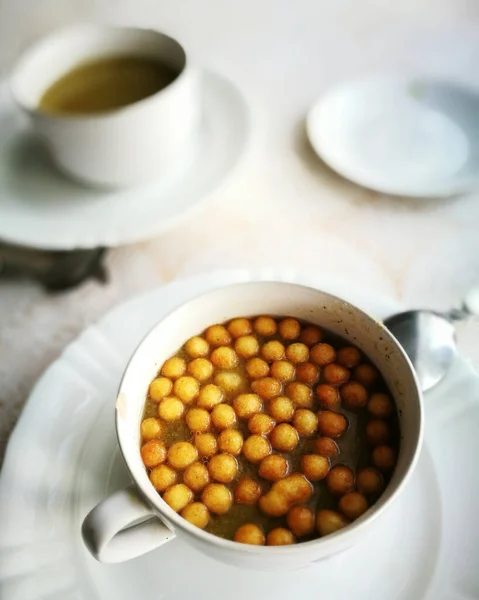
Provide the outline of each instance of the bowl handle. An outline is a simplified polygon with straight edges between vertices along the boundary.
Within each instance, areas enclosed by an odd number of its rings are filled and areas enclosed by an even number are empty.
[[[85,544],[92,555],[99,561],[105,563],[118,563],[137,557],[156,548],[173,539],[176,535],[164,525],[143,499],[135,486],[132,485],[115,493],[94,507],[85,518],[82,525],[82,536]]]

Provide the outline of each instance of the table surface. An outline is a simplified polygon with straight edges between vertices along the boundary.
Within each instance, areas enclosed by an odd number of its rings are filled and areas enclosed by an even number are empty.
[[[418,201],[375,194],[342,180],[320,163],[309,147],[303,130],[306,110],[325,89],[336,82],[374,72],[413,71],[451,78],[477,86],[479,3],[475,0],[405,0],[393,3],[388,0],[294,0],[241,0],[142,0],[134,3],[127,0],[46,0],[40,4],[25,0],[4,0],[0,5],[0,69],[6,70],[26,44],[58,26],[81,20],[95,20],[160,28],[182,39],[196,63],[228,76],[242,90],[250,106],[253,127],[250,146],[238,169],[215,191],[205,210],[155,240],[110,251],[107,261],[111,279],[106,286],[90,281],[72,292],[48,296],[36,283],[24,282],[0,284],[0,462],[10,432],[36,379],[78,333],[116,304],[144,290],[179,277],[214,269],[242,266],[287,265],[343,277],[375,293],[387,293],[409,306],[424,306],[441,309],[456,305],[471,285],[479,280],[479,192],[450,200]],[[478,327],[464,327],[460,334],[461,347],[479,365]]]

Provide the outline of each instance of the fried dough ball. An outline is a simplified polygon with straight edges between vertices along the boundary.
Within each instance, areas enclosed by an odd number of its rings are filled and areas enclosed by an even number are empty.
[[[241,337],[237,339],[234,345],[235,350],[237,354],[241,357],[245,358],[249,358],[254,356],[258,354],[259,350],[259,343],[254,335],[247,335]]]
[[[209,460],[208,467],[209,474],[212,479],[221,483],[230,483],[235,477],[238,470],[238,465],[235,457],[230,454],[222,453],[214,456]]]
[[[141,448],[140,452],[142,460],[145,466],[150,468],[158,465],[166,460],[167,452],[165,444],[158,440],[154,439],[145,443]]]
[[[197,527],[201,529],[205,528],[209,521],[210,516],[207,507],[201,502],[194,502],[187,505],[181,512],[181,516],[186,520]]]
[[[223,400],[223,392],[220,387],[214,384],[208,384],[200,390],[198,398],[196,403],[198,408],[202,408],[208,410],[212,410],[216,405],[220,404]]]
[[[367,388],[372,387],[376,383],[379,376],[379,373],[376,368],[369,364],[360,364],[354,369],[353,376],[355,380],[363,385]]]
[[[270,440],[273,447],[277,450],[283,452],[288,452],[294,450],[298,444],[299,440],[299,435],[295,428],[287,423],[281,423],[273,429],[270,435]]]
[[[171,357],[165,361],[161,369],[161,373],[163,376],[174,380],[184,375],[186,371],[186,363],[184,359],[177,357]]]
[[[232,393],[238,391],[242,387],[243,383],[243,379],[239,373],[233,372],[224,371],[216,374],[214,379],[214,383],[221,388],[227,393]]]
[[[335,511],[324,509],[317,512],[316,523],[316,527],[320,536],[325,536],[333,533],[347,526],[350,522],[346,517]]]
[[[232,429],[224,429],[219,435],[217,441],[219,449],[222,452],[228,453],[237,457],[241,452],[243,444],[243,438],[242,434],[238,430]]]
[[[258,472],[261,477],[269,481],[275,481],[284,477],[287,475],[289,468],[288,462],[280,455],[276,454],[272,454],[262,459]]]
[[[268,434],[272,431],[276,424],[273,418],[266,414],[262,413],[259,413],[252,416],[248,421],[248,427],[249,431],[253,434],[264,435]]]
[[[192,377],[201,382],[208,380],[212,376],[214,369],[212,362],[205,358],[196,358],[189,363],[187,367],[187,371]]]
[[[229,322],[227,327],[228,331],[232,337],[236,339],[250,334],[254,331],[250,320],[246,318],[235,318]]]
[[[217,441],[214,435],[210,433],[201,433],[203,434],[196,435],[194,439],[194,443],[200,457],[205,457],[207,458],[216,454],[217,450]]]
[[[261,486],[257,482],[252,479],[248,477],[242,477],[239,481],[236,487],[235,492],[235,499],[236,503],[241,504],[251,505],[256,504],[260,497],[262,492]]]
[[[328,384],[320,384],[316,387],[315,392],[319,399],[321,406],[329,409],[336,410],[341,406],[340,397],[338,389]]]
[[[384,482],[382,474],[374,468],[368,467],[359,471],[357,475],[357,488],[362,494],[371,495],[378,495],[384,490]]]
[[[188,427],[190,431],[204,433],[209,429],[211,421],[210,414],[205,409],[199,408],[192,408],[186,413],[185,420]]]
[[[278,396],[270,401],[268,409],[272,417],[278,422],[285,422],[290,421],[293,417],[295,411],[293,402],[288,398],[284,396]]]
[[[151,482],[155,489],[159,492],[164,492],[167,488],[176,483],[178,476],[176,471],[164,464],[160,464],[152,469],[149,474],[149,478]]]
[[[149,395],[151,400],[158,402],[170,394],[173,388],[173,384],[171,380],[165,377],[156,377],[151,383],[149,387]]]
[[[294,506],[288,511],[286,519],[289,529],[298,537],[302,537],[310,535],[314,532],[315,524],[315,517],[313,512],[309,507],[299,506]]]
[[[344,465],[337,465],[331,469],[327,475],[326,482],[328,488],[330,492],[336,495],[343,495],[353,490],[355,481],[354,473],[350,468]]]
[[[330,363],[324,367],[322,372],[322,376],[325,382],[334,385],[338,386],[348,381],[350,377],[350,371],[344,367],[336,363]]]
[[[270,516],[277,517],[283,516],[288,512],[291,503],[284,495],[277,491],[271,490],[264,495],[260,497],[258,504],[262,512]]]
[[[391,436],[391,431],[389,425],[384,421],[380,419],[371,419],[366,426],[366,438],[371,445],[377,446],[385,444],[388,442]]]
[[[256,318],[253,324],[253,327],[256,333],[260,335],[265,337],[269,337],[275,334],[277,329],[277,325],[275,320],[271,317],[267,316],[261,316]]]
[[[328,410],[322,410],[317,413],[318,419],[318,431],[325,436],[333,438],[339,437],[348,429],[348,422],[344,415]]]
[[[200,462],[195,462],[188,467],[185,471],[183,477],[183,482],[191,489],[195,492],[200,492],[210,481],[209,474],[208,470],[206,466]]]
[[[149,440],[154,439],[160,437],[162,430],[162,425],[158,418],[151,417],[143,420],[140,427],[141,436],[143,440]]]
[[[307,326],[302,329],[299,339],[303,343],[310,347],[314,346],[314,345],[319,343],[323,337],[322,332],[318,327],[314,326]]]
[[[278,361],[284,359],[285,355],[285,347],[280,341],[276,340],[272,340],[267,342],[262,346],[261,351],[261,355],[264,360],[268,362]]]
[[[233,500],[231,492],[224,484],[218,483],[209,483],[203,491],[201,499],[210,512],[221,515],[226,513],[230,510]]]
[[[294,378],[295,373],[295,369],[294,365],[290,362],[283,360],[278,361],[274,361],[271,366],[271,375],[283,383],[290,381]]]
[[[221,430],[231,428],[236,422],[236,414],[232,406],[225,404],[219,404],[215,406],[211,413],[211,419],[213,424],[216,428]]]
[[[389,446],[385,445],[380,445],[375,447],[372,453],[372,461],[374,465],[382,471],[389,471],[393,469],[396,463],[396,454],[394,450]]]
[[[280,546],[294,544],[296,541],[294,536],[292,532],[285,528],[278,527],[273,529],[267,534],[266,541],[266,545],[271,546]]]
[[[313,491],[312,485],[301,473],[293,473],[283,479],[276,481],[268,492],[259,499],[259,508],[265,513],[271,516],[282,516],[286,514],[293,504],[307,502],[311,498]]]
[[[199,382],[194,378],[190,376],[182,376],[175,381],[173,389],[176,396],[185,403],[189,404],[198,396],[200,387]],[[206,360],[204,359],[194,359],[197,360]]]
[[[213,347],[226,346],[231,344],[232,338],[230,334],[227,330],[223,325],[216,324],[208,327],[205,333],[205,337],[207,342]]]
[[[341,365],[349,369],[356,367],[361,361],[361,354],[359,350],[355,347],[351,346],[347,346],[342,348],[337,351],[337,362]]]
[[[189,442],[181,441],[173,444],[168,450],[168,462],[174,469],[182,471],[184,470],[198,459],[198,452],[195,446]]]
[[[262,359],[258,357],[254,357],[247,360],[246,365],[246,371],[248,375],[251,379],[258,379],[263,378],[268,376],[270,371],[269,365]]]
[[[298,409],[294,414],[293,421],[293,425],[301,437],[308,437],[312,435],[317,431],[318,419],[315,413],[307,409]]]
[[[320,366],[325,366],[334,362],[336,358],[336,351],[330,344],[326,343],[318,343],[311,348],[310,353],[310,358],[312,362]]]
[[[242,452],[245,457],[249,462],[256,463],[260,462],[265,457],[269,455],[272,451],[270,441],[261,435],[253,434],[244,441]]]
[[[237,529],[234,535],[234,541],[240,543],[254,545],[265,545],[265,537],[263,532],[260,527],[255,524],[249,523],[241,526]]]
[[[209,345],[207,341],[203,338],[199,336],[194,336],[188,340],[185,345],[185,350],[189,357],[193,359],[207,356],[209,352]]]
[[[192,490],[188,488],[185,484],[176,484],[169,487],[163,494],[162,498],[175,512],[179,512],[183,510],[193,499],[193,494]]]
[[[318,481],[325,478],[329,472],[330,466],[329,459],[317,454],[311,454],[301,456],[301,470],[310,481]]]
[[[318,380],[319,376],[319,371],[318,367],[314,364],[310,362],[304,362],[296,365],[296,376],[298,380],[304,383],[312,385]]]
[[[367,405],[367,409],[372,416],[379,418],[387,418],[392,414],[393,410],[393,403],[391,399],[387,394],[381,393],[376,393],[371,395],[370,399]]]
[[[289,345],[286,349],[286,358],[290,361],[295,364],[307,362],[309,358],[309,349],[307,345],[301,342],[297,342]]]
[[[231,369],[235,367],[238,362],[238,358],[236,353],[234,349],[228,346],[222,346],[215,349],[211,354],[210,358],[211,362],[216,368],[225,369]]]
[[[294,402],[296,406],[304,408],[311,408],[313,405],[313,395],[312,391],[308,386],[300,382],[294,381],[287,385],[286,391],[286,395]]]
[[[340,450],[338,445],[332,438],[323,436],[319,438],[314,441],[314,448],[315,452],[325,457],[330,458],[335,458],[340,454]]]
[[[184,412],[185,408],[184,404],[176,397],[168,397],[163,399],[161,403],[158,406],[158,414],[163,420],[167,422],[171,422],[179,420],[182,416]]]
[[[234,399],[233,403],[233,407],[238,417],[247,419],[262,410],[262,403],[260,398],[258,395],[249,393],[250,394],[241,394]]]
[[[368,510],[368,504],[367,500],[361,493],[355,492],[350,492],[342,496],[339,502],[339,508],[342,513],[347,517],[352,520],[359,518],[362,514]]]
[[[296,340],[299,336],[301,331],[301,327],[299,322],[296,319],[289,317],[283,319],[279,322],[278,327],[279,332],[283,339],[288,340]]]
[[[277,396],[281,393],[281,383],[277,379],[270,377],[266,377],[261,379],[255,380],[251,385],[252,390],[262,398],[265,399],[269,399],[273,398]]]
[[[341,386],[340,393],[343,403],[346,407],[352,409],[365,407],[368,400],[368,396],[366,388],[361,384],[355,381],[350,381]]]

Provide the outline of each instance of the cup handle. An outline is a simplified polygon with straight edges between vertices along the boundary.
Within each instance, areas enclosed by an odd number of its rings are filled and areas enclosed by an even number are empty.
[[[176,535],[166,527],[143,499],[135,486],[130,486],[117,492],[94,507],[85,518],[82,525],[82,536],[85,544],[92,555],[99,561],[105,563],[119,563],[139,556],[156,548],[173,539]]]

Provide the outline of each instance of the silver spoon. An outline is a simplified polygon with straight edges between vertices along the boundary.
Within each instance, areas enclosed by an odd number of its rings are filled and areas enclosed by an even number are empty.
[[[440,313],[428,310],[412,310],[390,316],[384,320],[384,324],[397,339],[409,357],[417,374],[422,391],[426,391],[440,382],[449,369],[456,354],[456,346],[454,322],[479,314],[479,287],[473,289],[468,293],[460,309],[453,309],[445,313]]]

